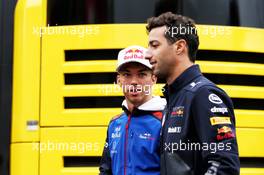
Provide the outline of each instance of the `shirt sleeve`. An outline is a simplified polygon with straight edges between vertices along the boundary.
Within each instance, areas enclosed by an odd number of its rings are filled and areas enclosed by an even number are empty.
[[[100,171],[99,175],[112,175],[111,160],[109,148],[108,143],[108,132],[107,130],[107,134],[104,148],[102,156],[100,163],[99,171]]]
[[[240,164],[239,159],[238,153],[238,149],[236,137],[235,118],[233,109],[233,105],[231,100],[222,90],[208,87],[202,87],[195,96],[191,105],[191,109],[193,114],[194,125],[199,139],[199,142],[203,145],[202,150],[202,154],[203,164],[206,170],[205,175],[239,175]]]

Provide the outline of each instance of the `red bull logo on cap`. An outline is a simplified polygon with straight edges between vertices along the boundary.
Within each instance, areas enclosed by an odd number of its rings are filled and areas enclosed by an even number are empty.
[[[134,48],[130,49],[129,49],[125,51],[124,57],[125,61],[127,59],[144,59],[144,51],[137,48],[133,49]]]
[[[137,49],[136,48],[135,53],[139,53],[143,54],[143,50]]]

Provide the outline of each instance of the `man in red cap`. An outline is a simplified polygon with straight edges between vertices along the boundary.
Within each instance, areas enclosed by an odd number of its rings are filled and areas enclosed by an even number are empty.
[[[118,74],[117,77],[117,83],[122,87],[125,98],[122,104],[123,113],[113,118],[110,122],[108,128],[106,142],[99,170],[100,170],[100,175],[108,175],[112,174],[117,175],[160,175],[160,156],[159,149],[162,111],[166,105],[166,101],[158,96],[154,97],[152,94],[152,87],[156,82],[157,78],[152,71],[152,67],[149,60],[145,59],[146,48],[139,46],[130,46],[120,51],[118,55],[118,62],[116,70]]]

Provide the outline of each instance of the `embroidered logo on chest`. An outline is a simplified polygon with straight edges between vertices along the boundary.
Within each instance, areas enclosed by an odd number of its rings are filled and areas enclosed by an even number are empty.
[[[176,106],[178,107],[173,107],[171,114],[171,117],[183,117],[184,113],[184,106]]]

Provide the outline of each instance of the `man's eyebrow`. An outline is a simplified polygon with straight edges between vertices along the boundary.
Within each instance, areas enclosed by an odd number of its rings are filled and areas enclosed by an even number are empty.
[[[124,69],[119,72],[121,73],[129,73],[130,71],[126,69]]]
[[[155,42],[159,42],[156,40],[150,40],[148,44],[149,45],[151,45]]]
[[[144,72],[149,70],[146,68],[142,68],[144,69],[139,70],[139,72]]]

